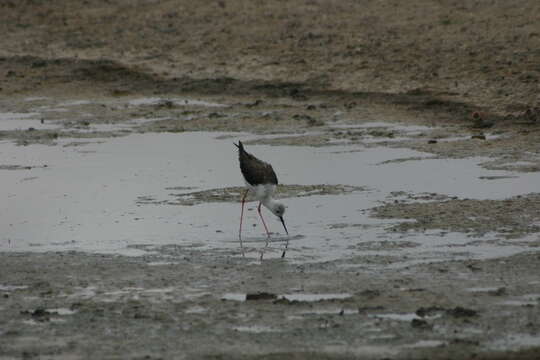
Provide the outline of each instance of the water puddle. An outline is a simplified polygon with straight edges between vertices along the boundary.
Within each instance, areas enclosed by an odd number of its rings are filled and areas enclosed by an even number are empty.
[[[471,292],[477,292],[481,293],[482,292],[495,292],[499,290],[501,288],[499,287],[475,287],[471,288],[465,289],[466,291]]]
[[[0,197],[5,200],[0,205],[0,251],[56,251],[73,250],[130,255],[159,252],[168,245],[195,246],[202,250],[217,250],[239,255],[238,230],[240,192],[244,183],[239,170],[236,150],[231,142],[258,138],[252,135],[221,133],[185,133],[135,134],[119,138],[109,138],[79,146],[65,146],[80,140],[63,138],[58,140],[59,146],[32,145],[19,147],[9,142],[0,142],[1,159],[13,166],[31,167],[26,171],[0,171],[4,185],[0,189]],[[489,234],[479,240],[460,233],[434,231],[404,233],[387,231],[388,226],[400,221],[371,218],[369,210],[388,200],[390,193],[434,193],[449,197],[477,199],[500,199],[537,192],[540,173],[517,173],[500,170],[486,170],[478,165],[484,158],[454,159],[426,159],[427,154],[406,149],[352,145],[320,147],[250,145],[247,150],[273,164],[282,185],[277,194],[287,206],[285,217],[290,234],[287,260],[294,262],[326,261],[358,258],[352,262],[364,267],[401,266],[446,259],[499,257],[512,255],[530,249],[525,244],[511,243],[500,246],[495,242],[498,234]],[[259,249],[266,240],[256,209],[257,203],[251,202],[246,206],[243,237],[254,246],[247,256],[255,260],[259,258]],[[278,220],[265,209],[263,215],[274,235],[268,257],[279,258],[286,239]],[[487,176],[500,176],[496,182],[483,180]],[[390,162],[404,158],[413,160],[405,162]],[[365,263],[366,256],[378,260]]]
[[[174,106],[172,105],[181,106],[190,106],[213,107],[227,107],[228,105],[217,103],[200,100],[191,99],[185,98],[171,98],[149,97],[144,98],[139,98],[130,100],[126,103],[132,106],[146,106],[153,105]]]
[[[369,122],[361,124],[333,123],[329,127],[334,134],[338,136],[346,134],[345,138],[336,139],[335,142],[339,142],[348,143],[353,140],[358,141],[364,144],[383,144],[411,141],[421,139],[425,141],[444,142],[448,142],[467,141],[476,138],[470,134],[454,136],[448,136],[448,133],[440,133],[438,128],[426,126],[404,125],[394,123],[378,122]],[[505,135],[488,133],[487,132],[480,135],[476,135],[479,139],[486,140],[495,140],[503,137]]]
[[[420,125],[400,125],[395,123],[379,122],[367,122],[360,124],[351,124],[341,123],[333,124],[329,127],[339,129],[380,129],[378,128],[386,129],[390,129],[401,132],[411,134],[418,134],[435,130],[433,127],[424,126]]]
[[[46,311],[50,313],[52,315],[57,315],[61,316],[72,315],[76,313],[78,311],[65,308],[54,308],[52,309],[46,309]]]
[[[36,112],[23,113],[3,112],[5,113],[0,112],[0,131],[25,130],[34,129],[36,130],[57,128],[59,126],[48,122],[41,121],[41,114]]]
[[[165,288],[161,288],[147,289],[135,287],[127,287],[118,290],[106,292],[99,294],[97,300],[105,302],[115,302],[126,299],[134,300],[138,300],[142,298],[146,298],[150,300],[168,301],[176,298],[172,294],[175,289],[171,287]]]
[[[97,293],[97,287],[93,286],[88,286],[90,287],[79,288],[75,288],[78,290],[73,293],[65,296],[71,299],[89,299],[95,297]]]
[[[401,125],[393,123],[377,122],[367,122],[369,123],[357,124],[336,123],[329,126],[335,133],[341,134],[345,133],[349,136],[344,139],[338,139],[334,141],[347,143],[351,140],[359,141],[365,144],[373,144],[391,142],[408,141],[420,135],[424,136],[435,130],[435,128],[424,126],[415,126]]]
[[[357,358],[357,359],[390,357],[398,355],[398,349],[390,347],[387,345],[382,346],[370,345],[359,345],[351,346],[348,344],[346,345],[326,345],[322,346],[322,351],[329,354],[334,357],[339,358]]]
[[[242,302],[246,301],[247,295],[248,294],[242,293],[225,293],[221,298],[221,300],[233,301],[237,301]]]
[[[78,106],[84,105],[88,105],[93,104],[93,102],[89,100],[70,100],[68,101],[62,102],[56,105],[63,107]]]
[[[295,301],[300,302],[316,302],[323,301],[340,300],[349,298],[353,295],[346,293],[330,294],[332,293],[324,294],[300,293],[293,293],[289,294],[283,294],[277,295],[269,294],[268,299],[281,300],[286,300],[291,302]],[[247,301],[248,295],[244,293],[225,293],[221,298],[222,300],[237,301],[242,302]]]
[[[346,315],[356,315],[359,313],[358,309],[353,309],[333,308],[323,308],[319,309],[314,309],[307,311],[300,312],[297,314],[302,315],[337,315],[341,316]]]
[[[352,297],[352,295],[347,293],[338,293],[320,294],[298,293],[292,294],[284,294],[279,297],[286,299],[290,301],[309,302],[313,302],[333,300],[339,300],[346,299]]]
[[[33,112],[25,113],[20,113],[6,112],[4,113],[0,113],[0,121],[10,121],[33,118],[41,116],[40,115],[40,113]]]
[[[79,288],[71,294],[62,295],[70,299],[90,299],[107,303],[111,303],[120,301],[145,299],[151,302],[159,303],[165,301],[174,301],[178,302],[189,301],[210,294],[205,290],[187,287],[180,290],[174,287],[156,288],[126,287],[111,291],[102,291],[93,286],[83,288]]]
[[[275,332],[279,332],[282,330],[263,325],[251,325],[249,326],[240,326],[232,327],[233,330],[242,332],[257,333]]]
[[[86,125],[78,125],[75,128],[69,127],[61,131],[70,131],[74,130],[78,133],[82,133],[105,132],[103,133],[112,132],[130,132],[140,126],[145,124],[167,119],[166,117],[159,117],[153,118],[133,118],[128,121],[120,123],[89,123]]]
[[[25,285],[8,285],[0,284],[0,291],[14,291],[19,290],[26,289],[29,287]]]
[[[208,309],[198,305],[195,305],[185,310],[185,313],[188,314],[198,314],[205,313],[209,310]]]
[[[385,319],[401,321],[405,321],[409,322],[415,319],[419,320],[426,319],[435,319],[440,317],[441,315],[440,314],[436,314],[431,316],[426,316],[422,317],[418,315],[415,313],[390,313],[388,314],[372,314],[368,315],[368,317]]]
[[[445,346],[446,342],[445,341],[435,340],[421,340],[413,344],[405,345],[403,346],[406,348],[421,348],[438,347]]]
[[[499,303],[500,305],[513,306],[536,306],[540,305],[540,294],[527,294],[517,298],[509,300],[506,300]]]

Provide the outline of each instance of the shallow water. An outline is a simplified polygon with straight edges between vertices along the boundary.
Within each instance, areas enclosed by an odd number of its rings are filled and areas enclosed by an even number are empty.
[[[42,122],[40,116],[42,114],[35,112],[22,113],[4,112],[5,113],[0,112],[0,131],[23,130],[27,130],[31,128],[36,129],[51,129],[56,128],[59,126],[48,122]]]
[[[0,155],[4,164],[37,167],[23,171],[0,170],[2,178],[0,213],[0,251],[50,251],[75,250],[136,255],[170,244],[199,246],[205,249],[223,249],[238,255],[238,224],[240,207],[238,202],[204,203],[192,206],[179,206],[137,203],[141,196],[166,201],[174,194],[243,185],[243,180],[238,167],[236,150],[232,143],[238,140],[250,140],[254,135],[197,132],[193,133],[137,134],[119,138],[104,139],[76,147],[62,147],[75,139],[61,139],[58,146],[33,145],[19,147],[9,142],[0,142]],[[431,232],[402,234],[389,232],[385,229],[396,222],[371,218],[368,210],[387,200],[391,192],[436,193],[462,198],[497,199],[538,191],[540,173],[519,173],[487,170],[478,166],[485,158],[453,159],[424,159],[430,155],[411,150],[380,147],[366,148],[359,146],[301,147],[252,145],[247,150],[273,164],[281,183],[289,184],[340,184],[362,186],[370,190],[341,195],[309,196],[283,199],[288,207],[285,217],[291,236],[287,259],[296,262],[324,261],[360,256],[401,257],[394,267],[429,261],[462,258],[487,258],[511,255],[526,250],[524,246],[481,243],[460,233]],[[244,234],[249,256],[256,259],[265,240],[253,202],[246,212]],[[270,230],[276,232],[265,257],[279,257],[285,240],[281,225],[273,215],[264,211]],[[379,249],[366,250],[363,244],[375,241],[382,243]],[[384,161],[413,157],[421,160],[379,164]],[[387,242],[411,242],[414,246],[383,246]],[[389,266],[383,262],[363,265],[368,267]],[[487,181],[484,176],[510,176]],[[496,239],[496,233],[485,235],[484,240]]]
[[[194,99],[182,98],[172,98],[150,97],[146,97],[144,98],[140,98],[129,100],[127,103],[132,106],[151,105],[156,105],[168,102],[173,105],[180,106],[192,106],[215,107],[226,107],[227,105],[223,104]]]
[[[314,302],[327,300],[346,299],[351,297],[353,295],[346,293],[337,293],[321,294],[299,293],[294,293],[290,294],[284,294],[279,296],[279,297],[292,301]]]
[[[406,345],[403,347],[410,348],[416,348],[435,347],[440,347],[445,345],[446,343],[445,341],[435,340],[421,340],[413,344]]]

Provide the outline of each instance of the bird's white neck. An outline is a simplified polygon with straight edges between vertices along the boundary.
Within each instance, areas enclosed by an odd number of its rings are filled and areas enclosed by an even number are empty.
[[[264,206],[268,209],[273,212],[276,207],[279,203],[272,198],[273,197],[267,196],[269,197],[266,197],[261,201]]]

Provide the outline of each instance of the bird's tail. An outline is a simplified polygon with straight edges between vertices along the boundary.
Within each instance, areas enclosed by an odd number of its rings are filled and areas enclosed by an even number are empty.
[[[238,141],[238,144],[234,143],[233,143],[241,152],[245,150],[244,149],[243,145],[241,141]]]

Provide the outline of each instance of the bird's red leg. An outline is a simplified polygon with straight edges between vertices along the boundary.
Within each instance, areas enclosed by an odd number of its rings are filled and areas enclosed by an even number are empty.
[[[249,188],[244,194],[241,201],[241,213],[239,231],[239,237],[240,245],[242,253],[242,256],[245,256],[243,246],[241,235],[242,228],[242,224],[244,208],[245,200],[247,195],[249,191]]]
[[[267,235],[267,239],[271,238],[270,237],[270,234],[266,224],[265,223],[264,219],[263,219],[261,211],[261,207],[262,203],[260,201],[258,208],[258,212],[261,219]]]
[[[259,201],[258,212],[260,217],[266,232],[267,236],[266,245],[265,243],[265,248],[268,247],[270,238],[270,234],[269,232],[266,224],[263,217],[262,218],[261,207],[262,203],[260,202]],[[261,261],[263,257],[263,252],[261,252]]]

